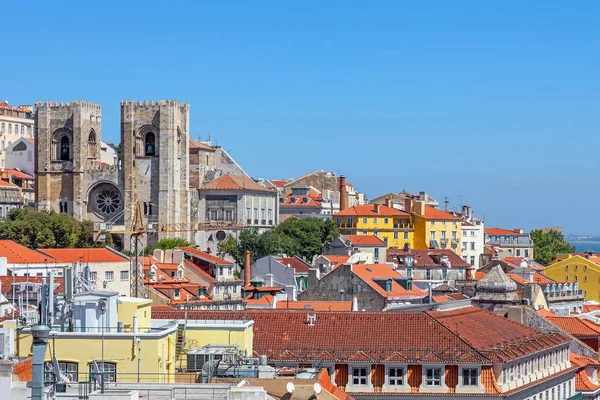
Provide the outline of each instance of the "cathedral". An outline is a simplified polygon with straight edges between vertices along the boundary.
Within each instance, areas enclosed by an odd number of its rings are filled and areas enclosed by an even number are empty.
[[[102,140],[102,110],[99,104],[82,101],[74,101],[69,103],[47,102],[35,104],[35,152],[36,198],[39,209],[68,214],[79,220],[88,220],[98,224],[129,227],[138,201],[146,223],[155,227],[180,225],[181,229],[159,229],[155,235],[148,235],[147,242],[172,237],[184,238],[208,249],[227,236],[239,232],[241,225],[250,226],[266,229],[276,225],[279,213],[277,193],[254,182],[224,150],[217,146],[199,142],[190,138],[189,104],[174,100],[163,100],[155,102],[121,101],[120,155],[116,165],[108,165],[100,161],[100,144]],[[225,204],[206,202],[201,190],[210,184],[213,195],[225,197],[237,212],[221,209],[208,209],[209,204]],[[196,222],[202,223],[221,222],[224,230],[214,235],[206,231],[190,228]],[[117,247],[127,247],[129,238],[125,235],[112,235]],[[240,187],[219,187],[218,180],[226,178],[232,182],[243,182]],[[251,216],[252,210],[258,210],[271,217],[268,225],[266,217],[259,221]],[[214,192],[215,187],[222,190]]]

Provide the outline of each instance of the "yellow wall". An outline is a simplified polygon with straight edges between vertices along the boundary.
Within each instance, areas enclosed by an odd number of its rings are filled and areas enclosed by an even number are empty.
[[[151,328],[151,310],[152,300],[145,300],[134,298],[120,297],[118,300],[118,320],[124,322],[125,331],[128,332],[132,329],[133,315],[135,312],[138,317],[138,327],[139,331],[144,331]]]
[[[424,217],[417,214],[413,214],[414,228],[414,249],[428,249],[431,238],[431,231],[435,232],[435,239],[440,247],[453,250],[456,254],[460,256],[462,252],[461,238],[462,234],[462,225],[460,220],[436,220],[424,218]],[[444,246],[441,241],[442,237],[442,232],[446,232],[446,245]],[[453,244],[452,240],[454,231],[457,242]]]
[[[175,352],[175,332],[159,338],[141,338],[140,347],[140,381],[145,382],[173,382],[175,370],[174,360]],[[102,340],[100,336],[88,337],[72,334],[68,334],[54,339],[50,339],[47,348],[45,361],[50,361],[54,351],[59,362],[78,362],[79,381],[88,381],[89,365],[95,361],[102,361]],[[104,338],[104,361],[116,363],[117,375],[117,380],[124,382],[137,382],[138,360],[138,350],[131,334],[130,338]],[[28,333],[16,333],[16,352],[18,357],[26,357],[31,355],[32,349],[32,336]]]
[[[342,216],[338,217],[334,216],[334,221],[337,223],[337,218],[341,218],[341,222],[338,225],[341,234],[366,235],[375,235],[384,241],[387,239],[388,248],[391,247],[403,248],[405,243],[409,243],[413,247],[414,234],[409,217],[387,216],[370,217],[358,216]],[[405,240],[405,231],[409,235]],[[398,228],[399,224],[403,228]]]
[[[577,282],[580,290],[586,290],[585,299],[588,300],[600,301],[600,265],[578,255],[573,255],[561,261],[557,262],[549,266],[544,269],[544,274],[550,278],[558,282]]]

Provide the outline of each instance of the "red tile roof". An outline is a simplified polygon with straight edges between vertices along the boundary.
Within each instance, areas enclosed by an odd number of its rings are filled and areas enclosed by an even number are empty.
[[[461,339],[490,359],[496,361],[504,361],[519,357],[536,352],[543,348],[569,343],[571,339],[565,335],[557,333],[546,334],[532,328],[517,323],[476,307],[466,307],[445,311],[433,311],[429,312],[437,321],[453,332],[460,334]]]
[[[206,311],[187,310],[188,319],[207,320],[254,320],[254,350],[256,354],[264,354],[274,362],[310,362],[323,359],[342,362],[359,362],[378,363],[400,360],[405,363],[435,362],[448,364],[467,363],[490,364],[496,361],[511,360],[526,354],[570,342],[569,338],[561,334],[546,334],[518,324],[475,307],[466,307],[449,311],[384,313],[380,312],[325,312],[310,310],[282,310]],[[152,307],[152,319],[183,319],[186,311],[174,310],[163,307]],[[341,330],[344,334],[332,334]],[[310,321],[307,316],[314,316]]]
[[[189,148],[190,150],[197,149],[202,149],[206,150],[215,151],[214,147],[208,144],[200,142],[191,138],[189,140]]]
[[[350,256],[340,255],[322,255],[333,264],[332,270],[335,269],[345,263],[347,263],[350,258]]]
[[[600,310],[600,304],[584,304],[583,307],[583,313],[587,313]]]
[[[214,283],[215,280],[209,273],[205,271],[201,268],[190,261],[188,260],[184,260],[184,267],[187,269],[192,269],[200,275],[203,277],[201,278],[205,280],[210,284]]]
[[[276,307],[278,309],[309,309],[317,311],[352,311],[352,301],[317,301],[319,300],[311,301],[287,301],[278,301]]]
[[[356,264],[351,267],[353,273],[381,295],[390,299],[416,299],[426,297],[426,292],[420,289],[415,285],[412,286],[412,290],[408,291],[393,279],[400,279],[404,278],[401,274],[385,264]],[[391,291],[387,291],[375,281],[380,279],[383,280],[391,280]]]
[[[545,318],[564,331],[576,337],[581,336],[591,336],[600,337],[600,326],[582,318],[574,317],[549,316]]]
[[[286,266],[291,266],[296,272],[297,273],[306,273],[310,270],[311,266],[302,260],[296,257],[287,257],[283,258],[279,258],[276,260]]]
[[[362,247],[362,246],[367,247],[379,246],[380,247],[387,247],[386,243],[381,239],[376,236],[372,235],[342,235],[350,240],[353,246]]]
[[[39,284],[43,283],[43,277],[33,276],[25,277],[27,276],[0,276],[0,284],[2,292],[6,293],[11,291],[13,283],[17,284],[29,282],[35,284]],[[54,277],[55,281],[56,289],[58,291],[62,290],[63,278]]]
[[[533,275],[533,282],[539,284],[548,284],[555,283],[555,281],[543,275],[536,271]],[[531,283],[521,275],[513,273],[507,273],[506,275],[514,281],[520,284],[521,284]]]
[[[276,187],[278,188],[282,188],[290,181],[286,180],[270,180],[268,181]]]
[[[54,258],[60,262],[68,263],[81,262],[87,263],[88,262],[92,263],[107,262],[130,262],[127,258],[105,248],[70,248],[66,249],[40,249],[38,250]]]
[[[31,110],[27,107],[16,106],[12,106],[6,101],[0,101],[0,109],[4,109],[9,110],[24,112],[30,112]]]
[[[519,233],[518,233],[513,230],[509,230],[501,228],[485,228],[484,231],[486,234],[493,235],[519,235]]]
[[[0,257],[7,257],[7,264],[43,264],[48,263],[52,264],[56,262],[51,256],[46,255],[10,240],[0,240]]]
[[[554,311],[552,311],[544,309],[541,309],[536,312],[543,317],[554,316],[556,315]]]
[[[13,364],[12,369],[12,373],[17,377],[20,382],[32,382],[32,358],[28,358]]]
[[[1,170],[3,178],[4,177],[9,176],[13,176],[14,178],[32,180],[34,179],[34,177],[19,170],[12,168],[4,168]]]
[[[600,363],[596,360],[586,357],[580,356],[574,353],[570,353],[570,360],[573,365],[580,367],[576,374],[575,379],[575,387],[578,392],[583,392],[594,391],[600,388],[600,386],[592,382],[587,373],[584,367],[593,366],[596,370]]]
[[[347,208],[333,215],[336,216],[371,216],[375,217],[380,216],[404,216],[408,217],[410,215],[403,211],[383,205],[378,205],[371,204],[367,205],[358,205]],[[380,207],[378,212],[376,212],[376,206]]]
[[[201,190],[247,190],[260,191],[273,192],[273,189],[267,188],[256,182],[250,178],[246,176],[236,175],[224,175],[206,184],[201,187]]]
[[[220,265],[233,265],[233,263],[200,250],[192,247],[179,247],[179,249],[192,256],[213,264]]]
[[[412,255],[416,262],[412,268],[422,268],[441,267],[440,261],[442,256],[447,256],[452,268],[461,267],[465,268],[470,266],[470,264],[466,262],[459,256],[450,249],[411,249],[408,253],[402,249],[391,248],[387,250],[387,262],[400,264],[399,258],[403,259],[408,255]]]
[[[27,138],[25,139],[31,142],[31,143],[35,143],[35,142],[34,138]]]
[[[426,219],[435,220],[461,220],[461,218],[449,212],[437,209],[433,207],[425,205],[424,208],[424,214],[420,216]]]
[[[19,188],[18,186],[12,183],[8,182],[5,181],[0,179],[0,186],[3,187],[8,187],[12,188],[16,190],[20,189]]]
[[[264,305],[273,304],[274,300],[274,296],[270,294],[266,295],[265,295],[258,299],[253,299],[251,294],[245,300],[248,305]]]

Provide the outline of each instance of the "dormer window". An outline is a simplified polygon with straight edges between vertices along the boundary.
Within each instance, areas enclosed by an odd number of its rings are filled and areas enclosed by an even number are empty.
[[[309,199],[307,198],[303,198],[302,201],[303,204],[307,204],[309,203]]]
[[[174,297],[177,297],[177,299],[180,295],[180,288],[175,288],[174,291]]]
[[[353,368],[352,371],[352,384],[355,385],[367,385],[367,368],[363,367],[359,367],[357,368]]]
[[[431,386],[435,387],[437,386],[441,386],[441,380],[442,372],[441,368],[427,368],[426,370],[425,383],[426,386]]]
[[[296,198],[291,198],[290,202],[293,204],[296,204],[298,201],[298,199]]]
[[[286,198],[284,197],[282,197],[279,199],[280,203],[281,204],[285,203]]]
[[[476,368],[464,368],[463,371],[462,378],[462,382],[463,386],[478,386],[478,369]]]

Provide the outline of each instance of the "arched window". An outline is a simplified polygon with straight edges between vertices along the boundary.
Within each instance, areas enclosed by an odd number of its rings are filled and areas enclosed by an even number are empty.
[[[63,161],[69,161],[70,159],[70,145],[69,138],[66,136],[62,136],[61,140],[60,141],[60,160]]]
[[[154,133],[150,132],[146,134],[145,141],[145,156],[155,156],[155,137]]]
[[[88,137],[88,158],[96,158],[96,150],[97,146],[96,139],[95,131],[91,130]]]

